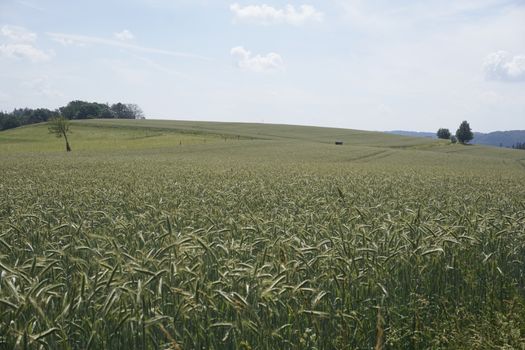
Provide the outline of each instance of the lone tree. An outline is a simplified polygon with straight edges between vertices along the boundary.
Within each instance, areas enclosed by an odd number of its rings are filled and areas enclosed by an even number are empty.
[[[450,139],[451,135],[449,129],[444,128],[440,128],[437,132],[437,137],[440,139]]]
[[[473,139],[474,137],[469,124],[467,121],[463,121],[460,125],[456,132],[456,136],[459,142],[463,144],[467,143]]]
[[[58,116],[49,120],[49,122],[48,129],[50,133],[55,134],[57,138],[63,137],[65,138],[66,146],[66,151],[68,152],[72,151],[68,141],[67,135],[70,131],[69,132],[70,125],[70,121],[62,116]]]

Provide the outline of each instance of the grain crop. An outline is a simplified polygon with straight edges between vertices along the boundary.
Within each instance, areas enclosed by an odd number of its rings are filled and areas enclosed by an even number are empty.
[[[240,137],[225,137],[224,130],[209,136],[162,132],[157,146],[102,150],[96,147],[68,155],[51,149],[52,137],[44,153],[30,149],[17,153],[5,146],[0,158],[0,349],[429,349],[525,349],[525,171],[522,161],[510,150],[507,157],[489,157],[474,147],[471,156],[456,145],[458,152],[443,152],[443,145],[394,147],[360,144],[337,147],[327,143],[263,138],[237,130]],[[191,144],[183,145],[171,140],[192,139]],[[75,133],[70,139],[75,148]]]

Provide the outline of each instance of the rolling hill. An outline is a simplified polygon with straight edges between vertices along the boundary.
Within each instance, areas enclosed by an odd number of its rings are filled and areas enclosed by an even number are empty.
[[[371,349],[384,342],[391,349],[459,349],[486,348],[519,349],[525,342],[522,326],[525,322],[525,296],[523,292],[525,241],[525,151],[475,145],[454,145],[446,141],[355,130],[284,125],[142,120],[88,120],[72,122],[70,140],[73,152],[65,152],[64,140],[49,134],[46,124],[22,127],[0,133],[0,347],[123,349]]]
[[[258,149],[256,156],[270,158],[274,155],[272,149],[278,148],[282,151],[293,149],[296,154],[306,159],[324,154],[329,159],[337,160],[340,155],[344,159],[349,153],[382,151],[385,158],[395,157],[411,161],[411,152],[425,155],[418,160],[424,163],[433,163],[433,157],[441,158],[444,154],[452,158],[460,156],[501,158],[505,159],[520,159],[525,156],[520,151],[475,145],[466,146],[453,145],[446,141],[426,138],[403,136],[384,133],[347,129],[271,124],[149,120],[123,120],[102,119],[98,120],[81,120],[72,122],[71,143],[75,154],[133,150],[142,152],[155,150],[182,153],[186,151],[213,148],[230,149],[232,154],[254,147]],[[61,152],[63,147],[61,140],[48,133],[46,124],[39,124],[18,128],[0,133],[0,147],[4,153],[43,152]],[[343,141],[345,145],[334,147],[335,140]]]

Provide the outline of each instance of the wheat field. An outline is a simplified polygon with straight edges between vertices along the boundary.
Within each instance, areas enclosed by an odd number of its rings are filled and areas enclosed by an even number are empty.
[[[72,154],[63,151],[63,141],[47,134],[45,125],[25,127],[0,134],[0,349],[496,349],[525,349],[525,155],[522,151],[448,144],[443,142],[348,130],[285,126],[156,121],[120,122],[89,121],[72,124]],[[332,145],[334,139],[345,140],[345,146]]]

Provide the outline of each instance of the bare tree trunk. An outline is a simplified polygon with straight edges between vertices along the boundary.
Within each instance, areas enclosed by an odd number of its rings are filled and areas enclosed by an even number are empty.
[[[71,152],[71,148],[68,141],[66,133],[63,133],[64,137],[65,137],[66,145],[66,150],[67,152]]]

